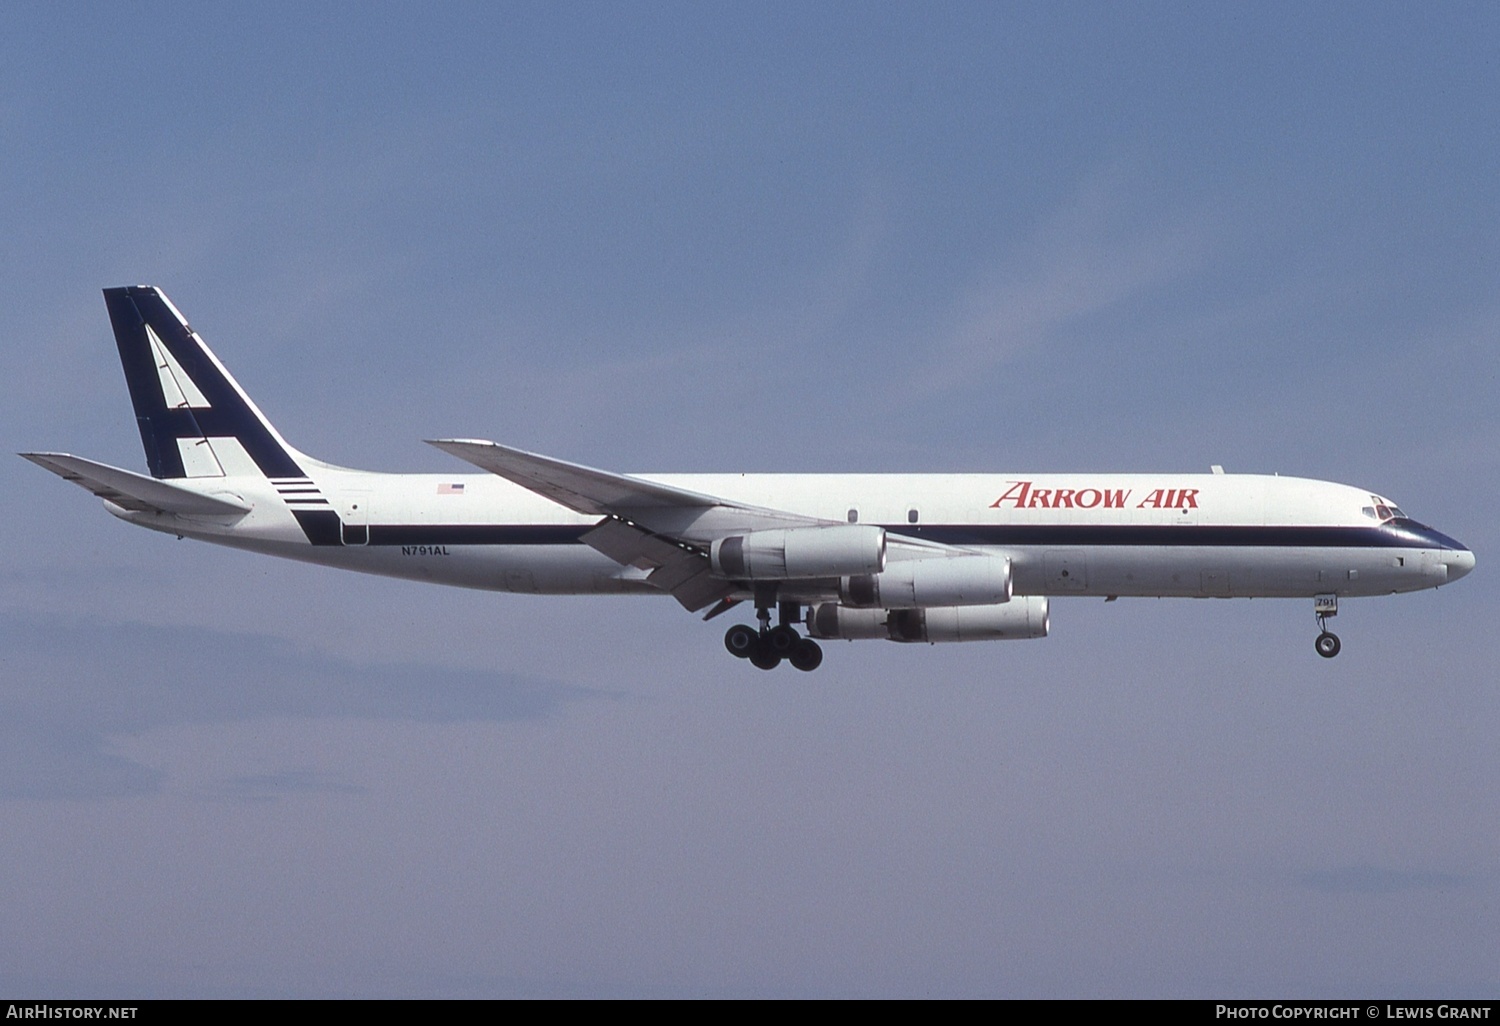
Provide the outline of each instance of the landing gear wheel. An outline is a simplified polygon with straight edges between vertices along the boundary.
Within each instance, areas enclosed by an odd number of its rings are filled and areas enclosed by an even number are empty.
[[[763,670],[773,670],[783,661],[781,655],[771,650],[768,646],[760,645],[749,657],[751,664]]]
[[[728,629],[724,638],[725,648],[733,655],[738,658],[749,658],[760,646],[760,637],[758,632],[752,627],[745,625],[734,625]]]
[[[808,672],[815,670],[822,662],[823,654],[819,645],[810,639],[802,639],[793,649],[789,657],[790,663],[798,670]]]
[[[784,624],[770,630],[765,637],[766,646],[780,657],[790,657],[802,640],[794,628]]]
[[[1324,630],[1315,640],[1315,649],[1320,656],[1330,659],[1338,655],[1341,649],[1340,639],[1334,634]]]

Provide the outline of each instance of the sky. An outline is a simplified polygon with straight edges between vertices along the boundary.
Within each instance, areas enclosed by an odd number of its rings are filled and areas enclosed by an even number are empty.
[[[535,597],[441,589],[278,561],[144,532],[110,518],[92,497],[13,456],[0,467],[0,869],[0,993],[30,997],[1492,997],[1500,993],[1500,593],[1492,582],[1500,404],[1500,11],[1482,4],[118,4],[11,4],[0,46],[0,261],[13,301],[0,354],[0,434],[11,451],[62,451],[145,470],[100,288],[161,285],[293,445],[329,462],[388,471],[467,470],[420,439],[477,436],[619,471],[1229,471],[1304,475],[1373,489],[1476,551],[1477,572],[1451,588],[1343,604],[1338,659],[1317,658],[1310,602],[1058,599],[1048,640],[929,646],[831,642],[817,674],[760,673],[722,651],[722,621],[704,625],[668,599]]]

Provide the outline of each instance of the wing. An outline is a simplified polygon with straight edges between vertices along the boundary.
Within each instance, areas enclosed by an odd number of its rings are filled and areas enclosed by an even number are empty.
[[[843,523],[742,503],[649,480],[583,466],[481,440],[431,440],[432,445],[580,513],[605,518],[581,540],[618,563],[650,571],[646,581],[672,594],[691,612],[718,600],[713,616],[722,611],[732,596],[743,596],[748,584],[712,575],[708,551],[713,540],[760,530],[839,525]],[[979,554],[971,550],[917,538],[893,537],[889,539],[889,557],[898,561]]]
[[[610,515],[621,509],[640,510],[671,508],[704,509],[721,504],[721,499],[644,480],[567,462],[482,440],[428,440],[429,444],[578,512],[593,515]]]
[[[731,532],[776,527],[811,526],[823,520],[736,502],[639,478],[583,466],[482,440],[429,440],[429,444],[578,512],[606,518],[581,540],[620,564],[650,570],[648,582],[670,593],[691,612],[741,590],[740,585],[711,576],[706,544]]]
[[[19,453],[22,457],[82,487],[113,505],[135,512],[153,512],[193,516],[242,516],[250,511],[249,506],[228,495],[206,495],[192,489],[72,455],[57,453]]]

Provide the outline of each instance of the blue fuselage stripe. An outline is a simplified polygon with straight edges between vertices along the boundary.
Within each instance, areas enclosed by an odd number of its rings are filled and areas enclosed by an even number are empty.
[[[393,546],[428,545],[544,545],[579,544],[583,534],[593,529],[593,525],[371,525],[369,529],[369,544]]]
[[[913,525],[887,529],[893,534],[905,535],[951,545],[972,546],[1126,547],[1130,546],[1300,548],[1383,548],[1464,549],[1458,541],[1410,520],[1370,526],[1261,526],[1163,525]]]
[[[1014,547],[1140,547],[1441,549],[1464,550],[1462,543],[1414,521],[1396,521],[1381,525],[1350,527],[1295,526],[1135,525],[903,525],[886,527],[891,534],[959,546]],[[576,545],[594,525],[378,525],[369,526],[368,544],[374,546],[445,545]]]

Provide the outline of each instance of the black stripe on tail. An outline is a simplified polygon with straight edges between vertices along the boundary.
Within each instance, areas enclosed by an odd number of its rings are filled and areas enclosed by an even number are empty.
[[[178,440],[235,437],[266,477],[302,477],[304,473],[290,449],[158,288],[134,286],[103,290],[151,474],[158,479],[188,477]]]

